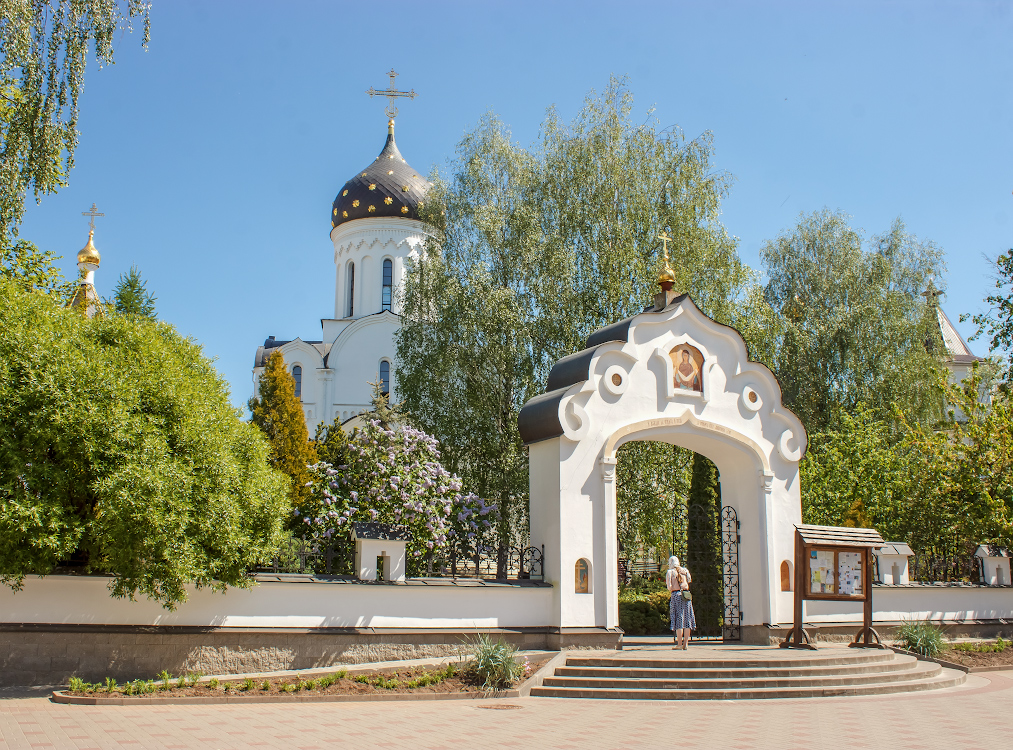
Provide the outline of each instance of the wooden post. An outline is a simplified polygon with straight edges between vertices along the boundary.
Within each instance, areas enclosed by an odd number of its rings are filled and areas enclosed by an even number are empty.
[[[863,554],[864,578],[863,627],[856,635],[854,640],[848,647],[863,648],[886,648],[881,643],[878,633],[873,627],[873,612],[872,589],[873,580],[872,567],[872,554],[871,547],[866,547]]]
[[[806,580],[805,575],[805,546],[800,533],[796,528],[795,540],[794,600],[793,627],[786,638],[779,646],[783,648],[798,648],[815,650],[815,646],[810,642],[803,626],[803,599],[805,595]]]

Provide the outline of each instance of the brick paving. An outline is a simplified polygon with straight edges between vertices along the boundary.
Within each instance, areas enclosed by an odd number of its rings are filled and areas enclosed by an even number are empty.
[[[57,748],[108,750],[114,748],[284,748],[288,750],[322,750],[336,745],[407,749],[479,747],[488,748],[638,748],[662,746],[682,749],[719,747],[725,750],[883,750],[1009,747],[1013,718],[1008,710],[1013,699],[1013,670],[970,675],[963,687],[925,693],[882,696],[784,700],[680,702],[575,700],[540,698],[437,702],[280,704],[142,707],[90,707],[53,704],[43,697],[0,698],[0,749]]]

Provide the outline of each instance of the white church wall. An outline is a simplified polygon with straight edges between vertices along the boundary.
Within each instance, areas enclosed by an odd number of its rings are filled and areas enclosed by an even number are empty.
[[[393,364],[396,355],[394,338],[400,324],[397,317],[388,311],[356,320],[346,328],[332,345],[328,358],[328,363],[333,371],[334,392],[331,401],[331,413],[321,418],[331,420],[335,412],[343,414],[349,411],[349,417],[370,407],[372,394],[371,383],[379,379],[379,362],[385,358]],[[392,376],[391,389],[395,401],[396,395]]]
[[[457,585],[413,583],[393,584],[262,582],[250,589],[229,589],[225,594],[187,587],[188,601],[171,612],[146,598],[135,601],[110,598],[107,588],[110,578],[98,576],[54,576],[26,578],[24,589],[16,594],[6,587],[0,587],[0,623],[71,624],[104,625],[310,628],[315,627],[439,628],[543,627],[548,625],[552,588],[462,581]]]

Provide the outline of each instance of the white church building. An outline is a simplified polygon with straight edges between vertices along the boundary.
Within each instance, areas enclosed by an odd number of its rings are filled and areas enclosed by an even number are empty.
[[[393,394],[392,376],[396,351],[395,336],[400,324],[396,290],[402,284],[408,259],[418,256],[427,235],[426,225],[418,219],[430,183],[404,160],[395,143],[393,118],[389,120],[387,141],[379,155],[344,184],[332,204],[330,236],[335,267],[335,295],[333,316],[321,319],[322,333],[319,340],[278,340],[272,335],[257,349],[253,371],[254,395],[259,395],[258,381],[270,355],[280,350],[296,383],[296,395],[300,398],[311,436],[317,423],[345,422],[371,407],[372,382],[380,382],[384,391]]]

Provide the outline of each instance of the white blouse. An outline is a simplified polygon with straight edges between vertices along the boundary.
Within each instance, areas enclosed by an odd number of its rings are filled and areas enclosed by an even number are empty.
[[[676,569],[669,569],[666,574],[666,585],[669,591],[684,590],[688,590],[691,582],[691,575],[687,568],[680,567]],[[680,586],[680,575],[682,580]]]

